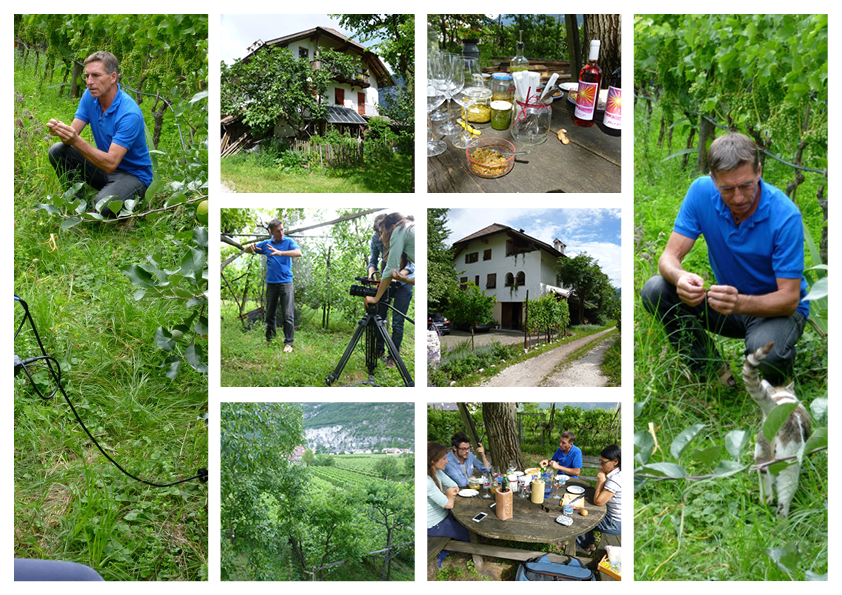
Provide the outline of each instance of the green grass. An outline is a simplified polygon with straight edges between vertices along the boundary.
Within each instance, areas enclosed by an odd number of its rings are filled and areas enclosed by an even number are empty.
[[[249,331],[245,331],[237,316],[236,306],[223,303],[221,329],[221,386],[326,386],[325,380],[335,369],[352,338],[357,325],[344,320],[331,319],[328,329],[322,329],[320,314],[303,321],[295,333],[294,352],[283,353],[283,339],[266,344],[263,324],[257,324]],[[368,379],[364,353],[365,342],[364,337],[359,341],[355,350],[334,386],[346,386],[360,383]],[[414,379],[414,327],[408,320],[405,324],[401,356],[410,374]],[[373,380],[382,386],[404,386],[397,368],[388,369],[379,361]],[[407,314],[414,319],[414,297]]]
[[[221,159],[221,175],[223,180],[233,185],[233,191],[240,193],[390,193],[411,192],[412,158],[408,156],[396,155],[384,163],[371,163],[366,161],[364,165],[356,168],[313,168],[311,173],[292,173],[285,171],[256,154],[243,154]]]
[[[759,502],[758,475],[746,471],[719,480],[649,482],[635,493],[635,580],[802,580],[810,572],[820,575],[827,573],[828,560],[827,537],[828,509],[827,452],[806,458],[789,519],[777,520],[774,509]],[[711,473],[713,465],[690,461],[695,450],[723,446],[719,460],[732,458],[723,447],[725,436],[732,430],[747,430],[753,439],[760,425],[761,414],[740,383],[736,389],[723,389],[716,379],[696,377],[670,347],[662,327],[654,322],[639,302],[639,291],[648,278],[657,273],[657,261],[669,235],[679,205],[691,180],[696,177],[694,158],[684,172],[680,158],[661,162],[669,153],[683,147],[686,132],[677,127],[673,149],[656,147],[660,111],[655,107],[650,132],[644,109],[636,109],[635,176],[635,359],[634,368],[636,409],[635,432],[647,431],[651,425],[660,447],[649,462],[675,462],[669,451],[673,440],[685,429],[695,424],[705,424],[679,462],[692,474],[703,475]],[[827,396],[827,343],[809,326],[799,343],[795,371],[797,395],[808,408],[814,399]],[[818,239],[822,220],[815,203],[816,177],[808,177],[796,200],[813,235]],[[796,542],[801,554],[789,573],[779,568],[766,552]],[[703,241],[697,242],[684,265],[713,281]],[[719,347],[736,372],[744,361],[742,341],[718,338]],[[764,179],[782,189],[793,172],[768,159],[764,168]],[[752,461],[752,440],[738,461],[747,465]],[[813,420],[816,426],[827,424],[825,420]]]
[[[118,267],[143,261],[146,255],[159,247],[165,260],[181,252],[169,240],[176,230],[194,226],[186,217],[168,216],[120,227],[78,225],[66,233],[59,230],[59,220],[32,206],[61,190],[46,157],[51,142],[42,123],[74,111],[76,102],[58,98],[56,89],[40,89],[30,73],[15,71],[16,104],[14,224],[15,228],[14,291],[28,302],[47,351],[61,362],[64,387],[89,429],[116,460],[135,475],[162,483],[178,479],[207,466],[207,429],[198,416],[208,411],[206,378],[184,367],[174,382],[167,378],[160,367],[167,355],[154,345],[155,328],[180,318],[184,305],[171,301],[133,298],[134,289]],[[207,486],[194,482],[166,489],[149,488],[124,476],[105,459],[85,435],[60,395],[49,401],[41,401],[22,377],[15,380],[14,405],[15,445],[14,556],[73,561],[91,566],[108,580],[202,580],[207,578]],[[15,351],[25,358],[39,355],[30,330],[26,330],[15,341]],[[16,324],[23,311],[15,310]]]

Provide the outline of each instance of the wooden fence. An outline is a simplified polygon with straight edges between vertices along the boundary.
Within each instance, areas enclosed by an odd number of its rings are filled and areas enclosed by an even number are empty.
[[[312,143],[308,140],[295,140],[291,141],[290,150],[301,153],[310,155],[310,160],[314,163],[318,160],[319,165],[323,166],[342,165],[351,165],[363,162],[364,148],[362,139],[356,139],[353,143],[333,144]]]

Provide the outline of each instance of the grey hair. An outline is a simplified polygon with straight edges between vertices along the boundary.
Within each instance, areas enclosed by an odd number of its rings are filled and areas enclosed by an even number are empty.
[[[120,74],[120,70],[118,60],[112,53],[105,51],[97,51],[86,58],[83,64],[86,65],[92,62],[98,61],[102,62],[106,70],[107,74],[111,74],[115,73]]]
[[[282,223],[280,219],[274,218],[269,222],[267,226],[271,234],[276,228],[277,228],[282,225]]]
[[[714,140],[708,151],[708,162],[711,174],[715,176],[720,173],[733,171],[748,163],[752,165],[754,173],[758,173],[759,157],[757,145],[751,138],[739,133],[729,133]]]

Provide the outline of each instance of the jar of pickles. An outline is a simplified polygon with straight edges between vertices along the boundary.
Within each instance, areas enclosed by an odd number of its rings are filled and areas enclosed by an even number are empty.
[[[470,87],[463,90],[463,94],[472,100],[470,104],[467,108],[467,121],[470,123],[479,123],[477,124],[488,123],[491,119],[491,109],[490,105],[492,94],[491,90],[483,87]]]

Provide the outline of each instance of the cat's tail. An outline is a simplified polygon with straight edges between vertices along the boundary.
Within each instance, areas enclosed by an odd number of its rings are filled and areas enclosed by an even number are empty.
[[[762,386],[758,371],[760,364],[768,355],[774,346],[774,342],[771,342],[751,353],[749,353],[743,366],[742,377],[747,391],[755,401],[761,404],[769,398]]]

